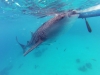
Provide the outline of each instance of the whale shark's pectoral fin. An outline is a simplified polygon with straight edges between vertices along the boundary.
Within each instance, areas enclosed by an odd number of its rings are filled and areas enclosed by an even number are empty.
[[[40,40],[35,44],[28,50],[24,53],[24,57],[25,56],[30,52],[33,50],[44,41]]]
[[[86,19],[85,17],[85,21],[88,31],[91,32],[92,32],[92,30],[87,20]]]
[[[23,51],[24,54],[26,47],[26,46],[20,43],[19,42],[17,38],[17,37],[16,35],[16,40],[18,44],[22,47]]]

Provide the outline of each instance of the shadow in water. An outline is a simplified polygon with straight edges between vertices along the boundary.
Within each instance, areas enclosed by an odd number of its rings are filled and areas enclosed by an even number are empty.
[[[11,65],[8,66],[4,68],[0,71],[0,75],[9,75],[9,71],[11,70],[13,66]]]

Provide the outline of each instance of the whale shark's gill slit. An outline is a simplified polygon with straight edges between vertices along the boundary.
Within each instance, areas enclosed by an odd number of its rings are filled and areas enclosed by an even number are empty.
[[[85,17],[85,22],[88,30],[91,34],[92,30],[87,20],[86,19]]]
[[[26,48],[26,46],[20,43],[19,42],[17,37],[16,35],[16,40],[19,45],[20,45],[23,50],[23,54],[25,52]]]
[[[44,41],[40,40],[35,44],[28,50],[24,53],[24,57],[25,56],[33,50]]]

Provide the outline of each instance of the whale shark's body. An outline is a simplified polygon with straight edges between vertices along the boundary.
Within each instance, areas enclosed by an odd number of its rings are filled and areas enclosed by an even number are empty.
[[[17,41],[23,49],[24,51],[24,57],[26,55],[33,50],[39,45],[43,42],[51,38],[52,37],[54,37],[60,33],[63,29],[64,28],[68,25],[71,20],[72,22],[72,18],[78,18],[79,14],[76,14],[73,10],[69,10],[71,11],[68,11],[60,13],[55,14],[55,16],[51,19],[46,22],[38,28],[34,34],[32,34],[31,40],[26,44],[28,45],[23,45],[18,42],[17,37],[16,39]],[[30,47],[29,50],[24,50],[28,47]]]

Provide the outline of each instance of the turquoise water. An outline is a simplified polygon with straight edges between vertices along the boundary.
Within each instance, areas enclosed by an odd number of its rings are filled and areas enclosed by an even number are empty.
[[[100,71],[99,73],[100,67],[100,22],[100,17],[87,18],[88,21],[92,29],[92,33],[89,33],[87,30],[84,19],[77,19],[71,28],[67,31],[55,38],[42,44],[37,48],[33,51],[28,54],[28,55],[24,57],[23,54],[22,48],[20,47],[16,41],[16,35],[22,44],[26,44],[28,39],[29,41],[31,37],[31,35],[30,31],[35,32],[35,30],[45,22],[51,18],[52,17],[39,18],[39,19],[36,17],[28,14],[28,15],[22,13],[21,10],[26,9],[24,6],[24,1],[20,0],[16,0],[15,2],[18,2],[23,8],[19,6],[19,7],[13,4],[4,4],[6,3],[2,0],[1,1],[0,3],[2,8],[0,10],[0,75],[100,75]],[[74,8],[72,9],[77,9],[79,8],[84,9],[90,7],[94,5],[99,4],[99,1],[97,0],[86,0],[88,1],[83,0],[75,1],[71,3],[72,0],[68,1],[69,5],[68,6],[70,7],[65,6],[64,9],[68,10]],[[52,1],[47,0],[46,3],[41,3],[41,7],[42,6],[46,4],[52,3]],[[7,0],[10,2],[13,0]],[[92,4],[88,2],[93,2],[93,4]],[[12,11],[12,8],[16,9]],[[35,2],[35,3],[37,3],[37,0]]]

